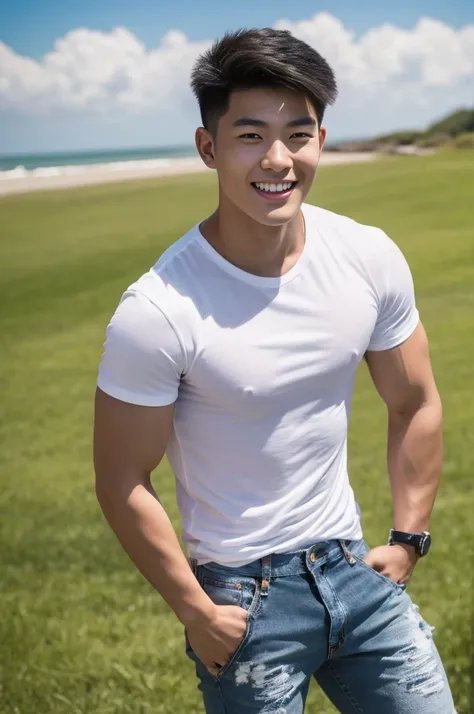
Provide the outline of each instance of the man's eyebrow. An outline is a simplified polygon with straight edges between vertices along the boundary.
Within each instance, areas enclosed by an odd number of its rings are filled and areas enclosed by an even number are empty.
[[[256,118],[246,117],[241,117],[234,121],[232,127],[252,126],[257,127],[268,128],[268,124],[262,120]],[[291,128],[305,126],[316,127],[316,120],[312,117],[308,115],[294,120],[290,121],[286,126]]]
[[[255,118],[245,117],[241,117],[233,122],[233,127],[249,126],[264,127],[268,127],[267,123],[261,120]]]
[[[305,116],[291,121],[286,125],[289,127],[312,126],[311,127],[315,128],[317,124],[316,120],[310,116]]]

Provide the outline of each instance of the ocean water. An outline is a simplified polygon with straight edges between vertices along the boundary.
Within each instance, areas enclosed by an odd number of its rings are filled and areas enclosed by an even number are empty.
[[[178,160],[194,159],[198,157],[195,147],[171,147],[159,148],[147,148],[61,153],[23,154],[0,156],[0,179],[31,176],[47,176],[82,173],[88,171],[101,169],[109,171],[133,168],[153,168],[161,166],[167,166]]]

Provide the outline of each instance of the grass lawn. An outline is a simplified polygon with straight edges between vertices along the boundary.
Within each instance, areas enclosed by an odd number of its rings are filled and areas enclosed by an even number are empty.
[[[0,200],[1,362],[0,446],[0,714],[200,714],[202,709],[191,662],[185,657],[181,625],[122,552],[95,501],[91,460],[91,422],[96,373],[108,320],[125,288],[152,265],[165,248],[214,207],[217,192],[213,175],[195,176],[8,197]],[[471,662],[474,435],[474,258],[473,213],[474,158],[470,151],[423,157],[390,158],[373,164],[323,168],[308,201],[385,229],[403,248],[414,273],[420,311],[431,340],[433,361],[445,409],[445,468],[432,523],[434,543],[430,556],[419,565],[409,590],[427,620],[436,627],[436,640],[448,670],[459,714],[469,712]],[[357,384],[350,436],[350,473],[364,516],[365,535],[371,545],[384,543],[392,520],[385,462],[385,411],[361,366]],[[179,530],[172,475],[166,463],[154,474],[154,484]],[[307,714],[329,714],[335,710],[315,687],[311,689]]]

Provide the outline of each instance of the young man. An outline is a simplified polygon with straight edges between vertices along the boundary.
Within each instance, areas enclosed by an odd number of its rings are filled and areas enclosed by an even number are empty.
[[[416,309],[410,271],[399,249],[381,230],[303,203],[314,180],[326,132],[321,125],[325,107],[336,99],[336,83],[330,67],[316,51],[287,32],[264,29],[228,34],[198,60],[191,77],[204,125],[196,131],[196,145],[205,164],[217,172],[220,199],[216,211],[170,247],[156,264],[126,291],[110,323],[98,380],[95,428],[96,492],[104,514],[136,566],[170,605],[187,631],[187,654],[195,663],[207,714],[302,714],[312,675],[341,712],[372,714],[454,714],[450,689],[430,631],[404,590],[419,557],[427,553],[430,542],[428,529],[442,461],[441,406],[430,364],[427,340]],[[395,511],[389,543],[369,550],[362,538],[359,513],[347,474],[347,430],[355,372],[364,356],[377,389],[388,410],[388,464]],[[188,560],[149,480],[166,451],[175,474]]]

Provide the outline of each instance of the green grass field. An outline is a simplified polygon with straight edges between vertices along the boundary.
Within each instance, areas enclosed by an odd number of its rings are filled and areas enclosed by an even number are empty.
[[[95,499],[91,461],[91,425],[96,373],[107,323],[124,289],[151,265],[167,246],[214,207],[216,196],[214,176],[196,176],[9,197],[0,200],[1,360],[0,491],[0,714],[200,714],[202,710],[191,663],[185,657],[181,626],[122,551],[105,522]],[[375,164],[322,168],[308,201],[385,229],[403,248],[414,273],[420,311],[431,339],[433,361],[445,409],[445,469],[432,524],[434,543],[430,557],[419,564],[409,590],[427,620],[436,627],[436,640],[450,676],[459,714],[469,712],[471,666],[474,440],[474,259],[473,208],[474,162],[470,151],[423,157],[383,159]],[[363,512],[366,537],[371,545],[384,543],[392,520],[385,464],[385,412],[361,366],[357,384],[350,436],[350,473]],[[154,475],[154,484],[179,530],[173,482],[168,466],[163,464]],[[307,707],[308,714],[329,714],[335,711],[314,686]]]

